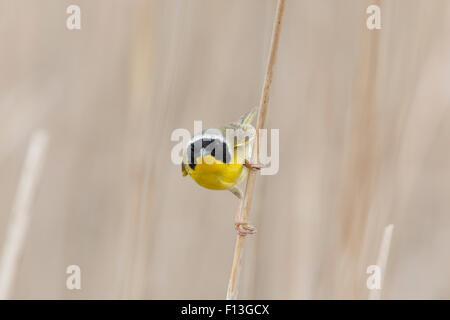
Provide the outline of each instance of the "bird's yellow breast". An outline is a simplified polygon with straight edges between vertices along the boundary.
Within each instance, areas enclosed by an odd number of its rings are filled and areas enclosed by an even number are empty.
[[[197,158],[197,162],[193,170],[190,166],[186,166],[189,175],[200,185],[206,188],[211,189],[219,190],[231,188],[231,187],[240,182],[245,175],[245,168],[243,168],[243,164],[236,161],[233,163],[224,163],[209,155]]]

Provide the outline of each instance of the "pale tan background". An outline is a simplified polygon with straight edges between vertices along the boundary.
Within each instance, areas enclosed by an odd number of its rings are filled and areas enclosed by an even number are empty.
[[[203,120],[208,127],[232,120],[259,102],[276,0],[156,0],[152,1],[108,0],[0,0],[0,245],[4,238],[30,134],[37,128],[48,128],[51,140],[38,195],[32,209],[32,220],[13,293],[13,298],[224,298],[231,265],[235,236],[233,225],[237,201],[231,193],[209,191],[182,177],[179,166],[172,165],[170,133],[176,128],[193,129],[193,120]],[[287,0],[286,8],[267,121],[268,128],[280,128],[280,169],[278,175],[258,177],[252,221],[260,231],[247,242],[241,288],[241,298],[367,298],[365,267],[375,263],[384,226],[395,224],[383,298],[450,298],[450,145],[450,0],[399,0],[391,1],[327,0]],[[365,26],[367,5],[379,3],[382,11],[382,31],[368,31]],[[76,264],[82,268],[82,291],[69,291],[65,287],[67,265]],[[66,30],[66,7],[75,2],[82,9],[82,30]]]

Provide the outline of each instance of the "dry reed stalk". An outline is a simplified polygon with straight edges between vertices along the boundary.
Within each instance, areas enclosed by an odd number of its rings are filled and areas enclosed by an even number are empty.
[[[11,298],[12,287],[17,269],[19,260],[23,250],[30,219],[30,208],[35,196],[43,165],[48,143],[48,135],[46,131],[42,130],[38,130],[32,135],[25,160],[12,208],[12,214],[5,240],[2,256],[0,262],[0,299],[2,300]]]
[[[391,224],[385,227],[383,236],[381,244],[377,261],[377,265],[381,271],[381,289],[374,290],[370,290],[369,295],[369,300],[379,300],[381,297],[381,291],[384,286],[385,271],[389,254],[391,240],[394,226]]]
[[[259,105],[256,128],[256,138],[254,143],[255,147],[252,156],[252,163],[259,163],[259,132],[264,126],[270,94],[273,72],[279,40],[282,20],[285,4],[285,0],[278,0],[275,18],[273,28],[269,54],[263,88]],[[227,300],[237,299],[238,294],[237,285],[239,276],[243,247],[245,240],[245,236],[238,234],[236,240],[232,268],[228,286],[227,295]],[[243,201],[239,203],[240,217],[239,221],[246,223],[249,221],[252,198],[256,175],[254,171],[250,169],[248,176]]]

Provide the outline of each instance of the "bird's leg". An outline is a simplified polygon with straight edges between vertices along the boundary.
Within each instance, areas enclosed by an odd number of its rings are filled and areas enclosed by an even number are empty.
[[[254,164],[250,163],[247,159],[246,161],[245,159],[244,166],[251,170],[259,170],[265,167],[263,166],[265,165],[259,164]]]
[[[239,201],[239,204],[238,209],[236,213],[235,220],[235,228],[239,235],[241,236],[245,236],[249,234],[254,234],[256,233],[256,229],[254,226],[250,225],[246,222],[244,222],[240,221],[240,216],[243,203],[243,194],[241,190],[237,187],[235,186],[229,189],[229,190],[238,197]]]
[[[243,199],[243,194],[242,190],[238,187],[236,186],[234,186],[228,189],[228,190],[234,194],[241,202],[242,197]]]

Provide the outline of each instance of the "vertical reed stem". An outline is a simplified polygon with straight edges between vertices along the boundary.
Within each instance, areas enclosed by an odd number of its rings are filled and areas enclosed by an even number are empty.
[[[389,254],[390,246],[394,225],[390,223],[384,230],[383,238],[381,243],[378,257],[377,261],[377,265],[381,271],[381,289],[374,289],[369,292],[369,300],[379,300],[381,297],[381,291],[384,286],[384,281],[387,262]]]
[[[260,101],[258,111],[256,130],[255,148],[253,148],[252,159],[252,163],[257,163],[259,160],[259,132],[264,126],[270,94],[273,72],[279,40],[282,20],[285,4],[285,0],[278,0],[275,21],[274,21],[269,55],[268,59],[266,72]],[[245,236],[238,235],[236,240],[232,268],[228,286],[227,295],[227,300],[237,299],[238,294],[237,285],[239,278],[239,276],[243,247],[245,240]],[[240,216],[240,221],[245,223],[249,221],[252,198],[256,176],[254,171],[250,169],[248,176]]]
[[[32,134],[25,161],[23,166],[12,209],[11,220],[8,227],[0,263],[0,300],[10,299],[16,272],[18,267],[18,263],[23,250],[30,219],[30,207],[35,196],[48,144],[48,135],[46,131],[40,130]]]

